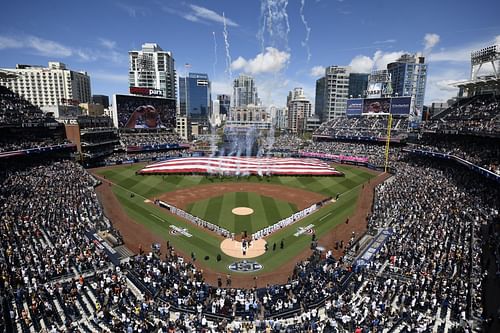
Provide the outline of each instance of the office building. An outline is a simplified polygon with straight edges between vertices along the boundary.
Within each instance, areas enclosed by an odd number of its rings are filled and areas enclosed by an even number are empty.
[[[349,86],[348,93],[349,97],[355,98],[359,98],[364,97],[368,84],[368,78],[369,74],[367,73],[350,73],[349,78]]]
[[[159,45],[154,43],[144,43],[141,51],[129,51],[129,85],[131,94],[162,97],[170,99],[176,99],[176,76],[173,57],[171,52],[163,51]]]
[[[324,111],[323,120],[326,121],[346,115],[347,100],[349,96],[349,80],[351,68],[348,66],[328,66],[325,71],[325,83],[324,106]]]
[[[67,68],[65,64],[58,62],[49,62],[47,67],[32,65],[22,65],[18,64],[15,69],[1,69],[13,74],[5,78],[0,78],[0,84],[8,88],[33,104],[40,107],[45,106],[70,105],[77,105],[81,103],[88,103],[91,99],[91,91],[90,78],[86,72],[74,71]]]
[[[426,83],[427,71],[427,66],[425,63],[425,57],[417,55],[404,54],[394,62],[387,65],[387,69],[391,76],[392,87],[394,96],[412,96],[412,106],[410,113],[412,120],[420,120],[424,103]]]
[[[211,85],[207,74],[199,73],[189,73],[188,77],[179,77],[179,91],[180,113],[181,116],[187,116],[191,123],[195,122],[200,124],[202,127],[208,125],[208,118],[211,114]]]
[[[109,97],[106,95],[92,95],[92,103],[94,104],[98,104],[102,105],[105,109],[108,108],[109,108]]]
[[[260,103],[258,98],[257,89],[253,77],[244,74],[240,74],[239,77],[234,80],[233,85],[233,98],[232,107],[245,107],[248,105],[259,105]]]
[[[314,112],[316,117],[322,122],[326,121],[325,112],[324,113],[325,102],[324,104],[325,98],[325,77],[323,77],[316,80],[315,101],[315,105]]]
[[[229,95],[223,94],[219,94],[218,96],[217,94],[217,99],[219,102],[219,112],[222,116],[222,114],[226,115],[229,114],[231,103],[231,98]]]
[[[295,88],[291,94],[289,94],[290,98],[287,106],[288,108],[288,130],[294,133],[304,133],[306,126],[306,120],[312,116],[312,106],[310,102],[306,97],[302,88]]]

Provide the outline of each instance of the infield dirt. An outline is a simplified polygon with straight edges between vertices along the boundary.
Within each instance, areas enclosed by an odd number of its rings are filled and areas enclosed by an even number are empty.
[[[123,237],[126,246],[137,254],[141,247],[148,252],[151,243],[157,242],[161,244],[163,249],[167,248],[166,240],[159,236],[152,233],[144,226],[136,222],[128,216],[113,192],[109,181],[94,173],[95,177],[99,178],[103,183],[96,188],[98,196],[104,207],[105,214],[112,222],[115,228],[119,230]],[[346,244],[352,236],[352,231],[356,233],[356,238],[366,230],[366,217],[371,211],[375,186],[381,183],[391,175],[381,174],[363,185],[358,198],[355,211],[349,218],[348,223],[342,223],[323,236],[319,238],[319,245],[332,250],[335,257],[338,258],[343,255],[343,249],[333,250],[335,242],[343,240]],[[246,275],[232,275],[232,287],[241,288],[264,287],[268,284],[279,284],[286,283],[293,271],[296,262],[307,259],[311,255],[311,251],[308,247],[299,255],[289,261],[284,263],[275,270],[271,272],[258,275],[256,280],[252,274]],[[307,207],[310,199],[306,202],[300,196],[301,189],[295,189],[291,191],[289,187],[276,185],[264,185],[282,187],[279,191],[290,194],[290,198],[285,200],[295,203],[299,209]],[[197,261],[197,267],[202,270],[206,281],[212,285],[216,285],[218,276],[225,280],[225,274],[213,270]],[[191,260],[190,255],[177,250],[178,254],[182,256],[187,260]],[[321,200],[324,196],[313,192],[305,191],[304,192],[316,194],[318,199],[314,199],[313,203]],[[241,186],[235,183],[226,185]],[[189,200],[189,194],[183,200]],[[184,203],[184,207],[191,201]]]

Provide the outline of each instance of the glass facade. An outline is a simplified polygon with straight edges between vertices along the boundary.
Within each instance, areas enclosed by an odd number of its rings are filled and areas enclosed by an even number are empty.
[[[369,74],[361,73],[351,73],[349,76],[349,87],[348,94],[354,98],[363,97],[367,88],[368,84],[368,80]]]
[[[192,122],[196,122],[204,124],[208,124],[208,118],[210,114],[211,106],[211,91],[209,79],[207,74],[195,73],[189,73],[189,77],[179,77],[179,90],[180,112],[181,115],[186,115]]]

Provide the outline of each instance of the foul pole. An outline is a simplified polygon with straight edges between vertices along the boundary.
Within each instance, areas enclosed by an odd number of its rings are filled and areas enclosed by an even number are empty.
[[[389,114],[388,123],[386,140],[385,155],[385,163],[384,172],[387,172],[389,155],[390,141],[391,132],[392,124],[392,114]]]

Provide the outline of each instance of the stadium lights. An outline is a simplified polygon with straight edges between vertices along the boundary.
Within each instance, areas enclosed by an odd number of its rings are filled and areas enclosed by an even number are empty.
[[[483,63],[500,59],[500,53],[498,50],[498,45],[493,45],[471,53],[471,61],[473,65],[479,64]]]

